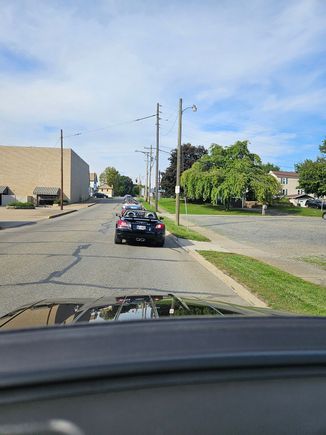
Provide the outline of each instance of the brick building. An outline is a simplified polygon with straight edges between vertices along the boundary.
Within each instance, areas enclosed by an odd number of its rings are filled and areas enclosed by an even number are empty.
[[[32,201],[37,204],[51,202],[59,197],[61,182],[61,154],[59,148],[32,147],[0,146],[0,183],[2,194],[0,192],[0,205],[3,205],[14,200],[23,201]],[[89,196],[89,165],[82,159],[71,149],[63,149],[63,178],[64,176],[63,189],[64,199],[70,202],[76,202],[86,200]]]

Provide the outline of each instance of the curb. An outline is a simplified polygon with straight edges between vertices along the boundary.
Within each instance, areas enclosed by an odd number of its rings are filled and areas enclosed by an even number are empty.
[[[94,203],[92,203],[88,205],[87,204],[87,208],[91,207],[97,204],[96,202]]]
[[[68,210],[70,211],[65,211],[65,212],[52,215],[50,215],[49,214],[48,219],[51,219],[66,215],[72,213],[77,212],[77,210]]]
[[[168,232],[173,238],[177,244],[193,258],[210,272],[213,274],[225,284],[231,288],[235,293],[252,306],[268,308],[267,304],[251,293],[249,290],[229,276],[227,275],[200,255],[200,254],[181,245],[177,237],[172,234]]]

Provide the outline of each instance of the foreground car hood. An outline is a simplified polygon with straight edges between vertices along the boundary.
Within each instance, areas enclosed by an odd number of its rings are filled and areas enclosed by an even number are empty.
[[[289,315],[289,313],[281,312],[263,308],[243,306],[221,302],[211,301],[193,297],[180,297],[173,294],[157,295],[159,294],[147,295],[130,294],[118,296],[105,297],[94,299],[89,298],[44,300],[23,306],[5,315],[0,318],[0,328],[9,329],[71,324],[79,322],[86,322],[90,323],[135,320],[143,320],[191,316],[266,316]]]

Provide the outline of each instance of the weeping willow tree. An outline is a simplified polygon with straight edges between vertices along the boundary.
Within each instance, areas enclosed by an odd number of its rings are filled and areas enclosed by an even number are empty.
[[[210,148],[209,154],[204,156],[199,160],[188,170],[182,174],[181,183],[187,193],[189,199],[209,201],[215,205],[220,199],[228,209],[232,198],[244,198],[249,191],[259,202],[267,202],[280,191],[280,186],[277,180],[272,176],[266,173],[260,157],[256,154],[251,153],[248,149],[248,141],[239,141],[228,147],[223,147],[214,143]]]

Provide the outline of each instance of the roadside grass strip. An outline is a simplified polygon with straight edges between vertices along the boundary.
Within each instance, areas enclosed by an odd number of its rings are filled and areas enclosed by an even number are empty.
[[[200,241],[210,242],[210,239],[203,235],[195,231],[189,229],[185,226],[181,225],[178,226],[174,221],[166,217],[164,217],[164,222],[166,226],[166,229],[175,236],[179,238],[187,239],[191,240]],[[142,203],[147,210],[155,211],[155,207],[151,205],[149,205],[146,201],[142,201]],[[159,212],[158,215],[159,217]]]
[[[326,270],[326,255],[322,255],[320,256],[314,256],[298,257],[298,260],[306,262],[317,266],[324,270]]]
[[[181,225],[177,226],[175,222],[170,219],[166,217],[164,217],[164,222],[166,226],[167,230],[175,236],[179,238],[187,239],[191,240],[198,241],[210,242],[210,239],[203,235],[195,231],[189,229],[185,226]]]
[[[326,287],[311,283],[253,258],[237,254],[212,251],[205,251],[201,250],[197,251],[207,260],[241,284],[245,286],[253,293],[265,302],[270,307],[277,310],[282,310],[307,315],[311,315],[326,316]]]

